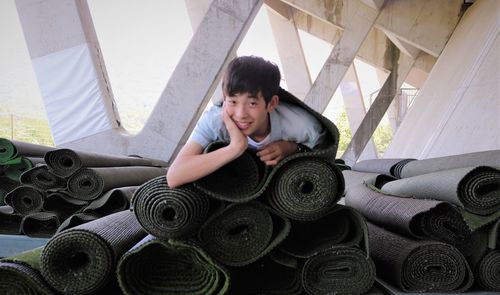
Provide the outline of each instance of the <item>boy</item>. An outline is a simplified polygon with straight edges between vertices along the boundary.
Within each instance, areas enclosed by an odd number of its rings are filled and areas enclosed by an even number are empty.
[[[199,179],[211,173],[240,156],[248,147],[257,150],[257,156],[267,165],[273,166],[286,157],[302,149],[302,145],[311,149],[321,142],[325,133],[320,123],[310,114],[302,108],[286,103],[279,104],[278,90],[281,77],[278,67],[274,64],[259,57],[251,56],[243,56],[236,58],[229,63],[222,81],[223,94],[224,98],[222,106],[214,106],[203,114],[186,145],[182,148],[168,170],[167,179],[169,186],[173,188]],[[209,143],[219,140],[229,142],[229,145],[206,154],[202,152]]]

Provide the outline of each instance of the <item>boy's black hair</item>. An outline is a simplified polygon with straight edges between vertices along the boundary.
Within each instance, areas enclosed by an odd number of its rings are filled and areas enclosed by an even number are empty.
[[[278,93],[281,76],[277,65],[260,57],[252,56],[242,56],[234,59],[229,63],[223,78],[222,85],[222,89],[225,96],[233,96],[237,94],[248,93],[253,96],[257,96],[260,90],[264,98],[266,104],[270,102],[272,97]]]

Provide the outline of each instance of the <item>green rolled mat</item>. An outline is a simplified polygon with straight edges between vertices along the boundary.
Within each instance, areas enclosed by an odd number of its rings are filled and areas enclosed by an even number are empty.
[[[59,227],[56,232],[56,234],[57,234],[67,229],[75,227],[86,223],[100,218],[103,216],[94,212],[95,213],[77,213],[73,214],[64,220]]]
[[[65,294],[95,294],[108,285],[113,283],[116,278],[114,272],[119,259],[128,250],[146,235],[142,228],[131,211],[118,212],[61,232],[49,240],[42,251],[40,259],[42,275],[51,286],[58,291]]]
[[[56,175],[49,171],[48,167],[45,165],[40,165],[42,166],[37,166],[28,170],[21,175],[20,180],[22,184],[31,185],[41,190],[62,189],[66,187],[67,183],[65,179]]]
[[[88,201],[79,200],[70,196],[67,192],[63,191],[57,191],[55,192],[49,192],[43,204],[43,210],[56,213],[59,217],[63,220],[67,218],[71,215],[77,212],[83,208],[88,205]],[[125,209],[119,210],[121,211]]]
[[[461,168],[483,166],[488,166],[495,167],[500,169],[500,150],[487,150],[489,151],[474,152],[448,156],[431,158],[414,161],[404,166],[401,172],[401,177],[404,178],[446,170]]]
[[[116,167],[82,168],[73,174],[68,180],[68,190],[70,194],[76,198],[84,200],[93,200],[100,196],[103,193],[108,191],[113,188],[128,186],[133,186],[140,185],[153,178],[166,175],[166,169],[154,167],[132,166],[125,167]]]
[[[316,295],[325,294],[364,294],[372,288],[375,280],[375,265],[369,256],[363,251],[357,248],[344,246],[336,246],[329,249],[319,252],[307,259],[303,267],[302,274],[302,279],[304,288],[307,293]]]
[[[5,197],[5,203],[9,205],[17,212],[23,215],[38,212],[42,210],[46,195],[44,191],[41,191],[33,187],[29,186],[19,186],[13,190],[8,193]]]
[[[218,261],[225,265],[232,266],[243,266],[251,263],[262,257],[270,251],[285,239],[290,229],[290,222],[285,218],[279,215],[270,208],[259,202],[255,201],[251,201],[244,203],[235,203],[230,205],[225,209],[213,214],[200,229],[199,238],[204,249],[213,257]]]
[[[0,293],[14,295],[52,295],[56,293],[45,281],[40,273],[39,257],[43,247],[39,247],[32,250],[20,253],[14,256],[8,257],[0,260],[0,284],[3,290],[0,290]]]
[[[19,155],[35,157],[44,157],[45,153],[55,149],[52,147],[46,146],[13,140],[9,140],[5,138],[0,138],[0,163],[5,163]]]
[[[0,234],[21,234],[21,224],[23,216],[21,214],[15,213],[12,207],[8,206],[0,206]]]
[[[398,180],[387,183],[382,188],[383,191],[403,197],[428,198],[450,202],[457,205],[474,214],[483,215],[489,215],[494,213],[500,211],[500,170],[491,167],[482,166],[478,167],[471,167],[440,171]]]
[[[201,248],[193,243],[171,240],[161,240],[149,235],[123,255],[120,260],[116,271],[121,290],[127,295],[180,294],[205,295],[226,294],[230,285],[230,278],[229,273],[214,260]]]
[[[352,170],[360,172],[367,172],[381,174],[391,175],[398,178],[401,178],[401,171],[405,165],[417,159],[403,158],[398,158],[396,159],[376,159],[364,160],[356,163],[352,166]]]
[[[255,155],[255,152],[248,148],[241,156],[225,165],[212,173],[194,182],[195,188],[216,199],[234,202],[245,202],[260,196],[264,190],[268,172],[267,166]],[[205,149],[205,153],[211,152],[227,145],[227,143],[217,142],[213,142]]]
[[[456,247],[466,256],[473,249],[473,238],[472,233],[462,215],[462,211],[457,207],[445,202],[427,199],[402,198],[395,196],[384,194],[372,186],[360,184],[347,191],[345,195],[345,204],[359,211],[368,220],[387,229],[402,235],[420,239],[427,239],[436,240],[450,244]]]
[[[319,252],[335,246],[356,246],[368,253],[368,246],[367,227],[363,216],[353,209],[342,205],[336,205],[327,215],[313,222],[296,222],[292,221],[290,233],[286,239],[280,244],[279,249],[288,254],[301,258],[307,258]]]
[[[425,241],[416,241],[403,237],[368,222],[370,249],[371,258],[374,260],[377,270],[377,275],[386,281],[391,282],[396,286],[405,292],[463,292],[469,289],[473,282],[472,272],[467,262],[462,254],[453,246],[440,242],[427,240]]]
[[[130,208],[130,201],[135,191],[137,190],[138,186],[130,186],[126,187],[115,188],[110,190],[97,199],[93,201],[86,207],[81,212],[94,212],[98,214],[104,215],[108,215],[117,212],[125,210]]]
[[[287,161],[286,165],[281,166],[275,173],[266,193],[270,205],[281,214],[293,220],[306,221],[311,221],[320,218],[329,212],[333,206],[337,203],[344,191],[344,181],[342,173],[334,164],[320,158],[310,157],[297,158],[291,161]]]
[[[231,288],[229,294],[236,295],[264,294],[275,295],[299,295],[303,294],[300,268],[296,266],[292,267],[286,264],[282,264],[271,258],[269,254],[260,259],[246,266],[230,268],[230,272],[232,281]],[[294,264],[299,264],[296,260]]]
[[[21,229],[24,234],[30,237],[38,237],[47,238],[51,237],[55,234],[61,223],[60,217],[56,214],[52,212],[38,212],[29,214],[23,217],[21,224]]]
[[[208,197],[202,193],[195,190],[188,185],[177,188],[169,188],[165,176],[161,176],[153,179],[145,183],[136,190],[133,197],[131,206],[138,220],[145,230],[154,236],[165,239],[172,238],[185,238],[195,234],[207,218],[211,209],[211,203]]]
[[[46,153],[44,158],[47,164],[55,174],[64,177],[69,177],[78,170],[83,167],[111,167],[134,166],[148,166],[165,167],[169,164],[160,160],[145,158],[126,156],[122,156],[85,152],[69,149],[57,149]]]
[[[30,169],[34,167],[35,164],[33,163],[32,158],[28,158],[23,156],[20,156],[20,163],[16,164],[8,165],[6,165],[4,172],[5,175],[11,179],[18,182],[20,181],[21,174]]]

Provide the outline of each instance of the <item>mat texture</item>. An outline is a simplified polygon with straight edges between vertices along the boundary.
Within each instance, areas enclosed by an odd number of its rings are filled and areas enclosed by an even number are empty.
[[[17,254],[0,260],[0,284],[2,287],[1,294],[20,295],[54,295],[55,291],[47,284],[40,273],[39,259],[42,248],[35,248],[35,249]]]
[[[75,213],[64,220],[59,227],[56,232],[56,234],[70,228],[72,228],[86,223],[100,218],[102,217],[102,215],[94,213]]]
[[[473,282],[472,272],[463,255],[454,247],[444,243],[433,241],[416,241],[405,238],[368,222],[369,233],[370,249],[371,258],[375,261],[377,271],[377,275],[396,286],[405,292],[462,292],[468,290],[471,286]]]
[[[94,294],[115,280],[114,272],[119,258],[146,235],[142,228],[131,211],[123,211],[81,225],[61,232],[48,241],[41,254],[40,258],[42,275],[51,286],[60,292],[66,294]]]
[[[308,258],[303,267],[302,274],[302,279],[304,288],[307,293],[316,295],[339,294],[362,294],[371,289],[375,280],[375,266],[372,260],[368,257],[364,251],[353,247],[337,246],[318,253]]]
[[[145,183],[136,190],[132,199],[131,207],[138,220],[145,230],[153,236],[165,239],[172,238],[185,238],[194,235],[206,220],[209,214],[211,209],[214,205],[207,196],[188,185],[177,188],[169,188],[165,176],[160,176]]]
[[[199,234],[199,238],[204,249],[213,257],[218,261],[225,265],[234,266],[241,266],[249,264],[265,255],[281,242],[285,239],[290,229],[290,223],[287,218],[282,217],[260,202],[254,201],[243,203],[235,203],[220,211],[211,216],[201,228]]]
[[[148,166],[165,167],[169,165],[165,161],[150,159],[146,158],[121,156],[85,152],[69,149],[57,149],[46,153],[44,158],[46,163],[52,170],[56,174],[63,177],[68,177],[83,167],[111,167],[134,166]]]
[[[170,240],[161,240],[149,235],[124,254],[120,260],[117,269],[118,282],[125,295],[182,294],[205,295],[226,294],[230,285],[230,277],[227,271],[209,256],[198,246],[192,243]]]

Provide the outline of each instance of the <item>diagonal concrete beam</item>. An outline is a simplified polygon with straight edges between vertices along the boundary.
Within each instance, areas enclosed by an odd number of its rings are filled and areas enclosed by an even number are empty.
[[[349,165],[354,164],[359,158],[366,145],[369,141],[390,105],[414,64],[415,60],[404,54],[400,54],[399,50],[393,45],[394,51],[393,56],[394,60],[393,64],[394,66],[390,74],[373,103],[370,107],[367,113],[353,137],[342,157]]]
[[[318,112],[322,113],[342,80],[347,70],[352,63],[364,40],[373,26],[380,11],[377,11],[355,0],[356,1],[349,1],[349,8],[346,10],[348,14],[343,16],[351,20],[347,22],[342,35],[329,56],[304,101],[307,104]]]

